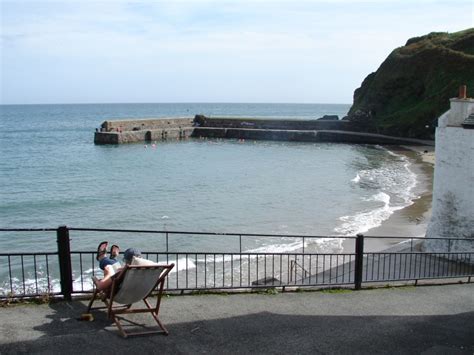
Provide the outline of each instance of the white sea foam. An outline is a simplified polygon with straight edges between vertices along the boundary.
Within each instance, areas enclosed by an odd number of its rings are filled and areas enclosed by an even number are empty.
[[[295,241],[293,238],[291,243],[282,243],[278,244],[266,245],[260,247],[245,251],[247,253],[282,253],[294,251],[302,248],[303,247],[303,243],[302,239]],[[307,244],[307,240],[305,240],[305,247]]]
[[[81,278],[75,279],[73,282],[73,289],[76,290],[81,290],[88,291],[93,289],[93,282],[91,277],[89,276],[84,276]]]
[[[241,259],[247,257],[242,257],[237,255],[233,256],[229,255],[220,255],[210,254],[203,258],[196,259],[196,263],[198,264],[209,263],[207,264],[214,263],[218,264],[222,263],[234,261],[237,261]]]
[[[247,260],[250,254],[250,259],[254,259],[258,256],[255,254],[262,254],[266,253],[270,254],[289,253],[302,249],[303,245],[302,238],[296,241],[293,237],[289,243],[282,243],[265,245],[255,248],[243,251],[243,255],[217,255],[211,254],[207,255],[205,259],[201,258],[196,260],[198,263],[211,262],[221,263],[226,262],[237,261],[242,259]],[[309,239],[305,239],[305,248],[308,244]]]
[[[384,202],[382,207],[372,210],[361,212],[354,215],[344,216],[339,219],[344,223],[334,229],[336,233],[346,236],[353,235],[366,232],[370,229],[378,226],[393,213],[393,208],[390,207],[390,196],[382,192],[372,196],[371,200]]]
[[[59,280],[43,278],[25,278],[24,281],[16,277],[11,277],[11,283],[6,281],[0,285],[0,295],[6,296],[12,294],[29,294],[33,295],[39,293],[44,293],[44,294],[60,292],[60,282]]]
[[[83,274],[88,275],[92,275],[94,271],[95,272],[96,272],[100,269],[98,268],[94,269],[90,268],[88,269],[84,271],[83,270]]]
[[[383,206],[388,206],[390,203],[390,196],[384,192],[380,192],[376,194],[371,196],[370,197],[365,199],[367,201],[378,201],[383,203],[385,205]]]
[[[171,263],[175,263],[175,267],[171,270],[171,273],[173,273],[188,269],[192,269],[196,268],[196,264],[194,260],[189,258],[187,258],[187,259],[183,257],[176,260],[170,260],[169,263],[167,262],[158,262],[159,265],[165,265]]]
[[[264,253],[285,253],[302,250],[303,246],[302,236],[300,240],[294,241],[294,238],[290,239],[291,243],[284,243],[272,245],[268,245],[253,249],[247,252]],[[328,252],[341,249],[342,240],[333,238],[304,238],[304,247],[307,248],[312,245],[316,245],[318,250],[324,252]]]
[[[295,252],[298,253],[303,249],[303,245],[306,248],[316,244],[316,249],[322,252],[328,252],[341,251],[343,239],[327,238],[305,238],[303,243],[303,236],[300,238],[289,238],[287,243],[270,244],[247,250],[244,251],[242,255],[218,255],[210,254],[205,259],[201,258],[196,260],[198,263],[211,262],[221,263],[242,260],[240,259],[248,260],[250,254],[250,259],[256,258],[258,254],[282,254]]]
[[[395,212],[412,204],[414,199],[419,198],[413,191],[417,183],[417,177],[410,168],[411,164],[409,160],[404,156],[390,151],[383,147],[379,147],[396,159],[385,163],[379,167],[370,169],[363,169],[358,172],[356,177],[350,181],[358,183],[360,187],[369,191],[373,190],[374,194],[369,197],[362,199],[368,202],[374,202],[375,208],[358,212],[352,215],[347,215],[340,218],[341,224],[334,229],[335,233],[345,236],[353,235],[366,232],[371,229],[379,226]]]
[[[313,244],[313,243],[317,245],[317,249],[319,252],[326,253],[338,253],[343,251],[342,242],[343,244],[343,239],[327,238],[319,238],[317,239],[310,239],[308,244]]]

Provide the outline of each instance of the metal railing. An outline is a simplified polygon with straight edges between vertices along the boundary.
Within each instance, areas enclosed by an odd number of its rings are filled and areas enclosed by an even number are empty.
[[[72,228],[62,226],[55,229],[0,229],[0,232],[19,232],[23,234],[34,232],[56,232],[57,250],[25,253],[0,253],[0,299],[34,297],[45,295],[60,296],[70,300],[73,295],[92,292],[91,276],[101,272],[95,257],[96,251],[71,250],[71,238],[78,241],[82,233],[90,232],[107,234],[118,233],[159,235],[164,239],[164,251],[144,251],[144,257],[159,263],[175,263],[175,269],[167,277],[166,290],[174,291],[253,289],[279,287],[284,290],[290,287],[354,285],[354,289],[360,289],[363,283],[379,282],[416,281],[424,279],[467,278],[469,282],[474,273],[474,252],[471,240],[451,238],[407,238],[408,243],[399,251],[364,252],[364,241],[372,239],[404,239],[399,237],[366,237],[359,235],[353,237],[311,236],[259,234],[215,233],[139,230]],[[233,251],[214,252],[204,251],[172,251],[169,243],[179,236],[214,236],[233,239]],[[257,252],[243,248],[244,241],[253,238],[288,238],[301,244],[295,252]],[[354,240],[354,252],[323,252],[308,241],[329,240],[347,239]],[[417,251],[415,241],[431,239],[445,243],[444,251]],[[457,242],[471,243],[470,251],[451,251]]]
[[[301,278],[305,278],[311,275],[309,271],[305,269],[302,265],[299,264],[297,260],[293,260],[291,261],[290,272],[290,282],[291,282],[298,279],[298,270],[300,270]]]

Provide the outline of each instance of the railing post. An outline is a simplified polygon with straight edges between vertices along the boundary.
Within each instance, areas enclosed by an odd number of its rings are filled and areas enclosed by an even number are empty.
[[[293,282],[293,267],[294,263],[293,265],[294,261],[292,260],[291,259],[290,266],[290,282]]]
[[[170,233],[166,232],[166,263],[169,264],[169,234]],[[170,281],[167,281],[167,289],[168,287],[168,282]]]
[[[58,254],[59,262],[60,276],[61,292],[66,300],[70,301],[73,289],[72,270],[70,248],[69,229],[65,226],[60,226],[57,230],[57,234]]]
[[[357,234],[356,242],[355,247],[355,275],[354,280],[355,286],[355,290],[360,290],[362,287],[363,264],[364,244],[364,238],[363,234]]]

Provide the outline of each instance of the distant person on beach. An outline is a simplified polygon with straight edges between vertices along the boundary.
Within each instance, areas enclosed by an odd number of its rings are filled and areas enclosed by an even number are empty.
[[[114,277],[118,277],[123,269],[119,261],[118,262],[117,257],[121,251],[117,245],[113,245],[110,250],[110,258],[107,254],[107,250],[108,242],[103,242],[99,244],[96,257],[99,262],[99,267],[104,271],[104,276],[101,280],[94,276],[92,279],[95,285],[98,290],[105,290],[111,286]],[[138,249],[132,248],[128,248],[124,253],[123,260],[125,264],[131,264],[133,257],[141,257],[141,253]]]

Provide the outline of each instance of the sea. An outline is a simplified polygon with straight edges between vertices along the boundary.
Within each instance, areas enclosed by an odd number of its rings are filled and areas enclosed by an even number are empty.
[[[325,115],[345,116],[350,108],[348,104],[291,104],[158,103],[154,104],[106,104],[0,105],[0,228],[55,228],[61,225],[78,228],[93,228],[228,233],[266,234],[314,236],[353,236],[380,225],[395,211],[410,205],[416,196],[417,177],[412,168],[413,162],[406,156],[381,146],[344,144],[196,139],[159,141],[155,144],[93,145],[94,132],[104,120],[135,118],[191,117],[195,115],[284,119],[315,119]],[[101,240],[107,239],[124,247],[133,246],[144,249],[159,248],[157,239],[147,234],[103,234],[91,232],[71,232],[72,247],[77,250],[94,250]],[[0,250],[4,252],[24,252],[56,249],[55,233],[39,233],[1,232],[0,237]],[[229,247],[227,238],[199,236],[179,236],[169,241],[171,250],[221,250]],[[246,240],[243,250],[290,252],[301,246],[293,238],[255,238]]]

